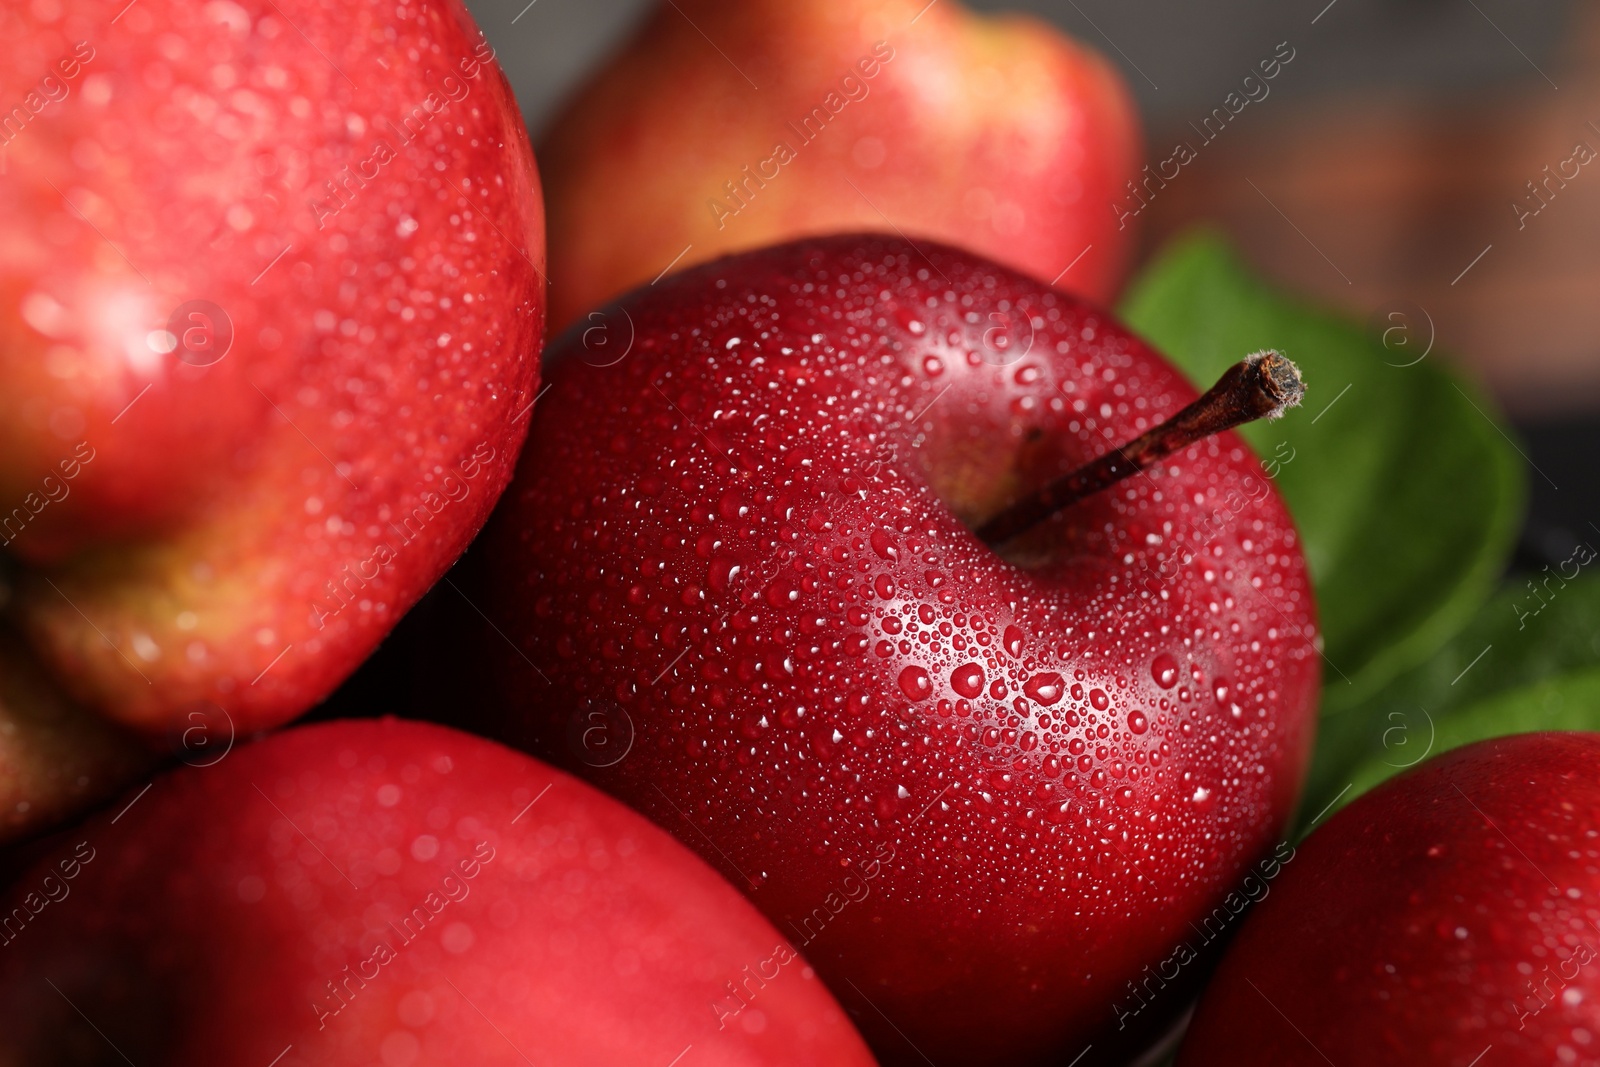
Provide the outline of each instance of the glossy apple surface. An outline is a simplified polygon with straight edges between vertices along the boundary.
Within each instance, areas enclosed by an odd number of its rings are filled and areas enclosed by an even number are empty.
[[[1102,56],[1033,18],[973,14],[955,0],[873,0],[844,4],[820,0],[679,0],[660,5],[627,46],[583,87],[556,120],[540,149],[551,209],[552,323],[558,327],[665,271],[803,236],[865,230],[932,238],[971,250],[1104,303],[1114,295],[1134,248],[1135,226],[1112,208],[1139,173],[1141,149],[1136,110],[1118,72]]]
[[[1319,1064],[1479,1064],[1483,1067],[1594,1063],[1600,1036],[1600,783],[1595,776],[1600,734],[1548,733],[1496,738],[1446,753],[1362,796],[1308,837],[1230,949],[1201,1002],[1178,1062],[1182,1067]]]
[[[1101,311],[991,263],[945,248],[874,237],[834,237],[737,256],[660,281],[552,347],[548,380],[515,481],[486,532],[470,597],[496,627],[473,638],[500,696],[450,704],[450,714],[570,766],[669,828],[737,884],[806,951],[887,1062],[1054,1062],[1098,1043],[1091,1063],[1111,1049],[1128,979],[1163,956],[1277,839],[1305,771],[1318,684],[1313,603],[1296,531],[1256,457],[1231,433],[1207,440],[1063,513],[997,555],[970,530],[1017,496],[1175,414],[1196,392],[1154,352]],[[1177,992],[1138,1020],[1142,1032],[1184,1005]],[[460,687],[478,672],[451,660],[444,680]]]
[[[0,811],[21,826],[116,784],[112,757],[56,774],[53,751],[122,752],[110,722],[164,743],[196,710],[245,734],[302,713],[346,676],[467,544],[508,477],[535,390],[543,316],[543,221],[533,160],[517,108],[485,42],[456,0],[377,2],[99,0],[82,4],[6,4],[0,17],[7,53],[1,83],[0,133],[0,554],[2,624],[37,662],[47,693],[20,704],[1,700],[0,765]],[[49,730],[8,728],[43,715]]]
[[[5,905],[4,947],[0,947],[0,1064],[70,1063],[211,1064],[611,1064],[868,1065],[872,1060],[837,1004],[780,935],[705,864],[638,815],[564,773],[479,738],[421,723],[367,720],[300,727],[235,750],[214,766],[166,775],[120,814],[91,820],[17,883]]]

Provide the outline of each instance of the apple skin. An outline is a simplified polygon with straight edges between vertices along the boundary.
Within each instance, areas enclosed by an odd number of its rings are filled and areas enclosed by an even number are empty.
[[[443,686],[486,677],[495,695],[448,705],[456,720],[562,763],[649,815],[709,859],[807,952],[885,1062],[976,1063],[1054,1062],[1096,1042],[1090,1064],[1116,1047],[1114,1002],[1131,1000],[1126,982],[1161,959],[1277,840],[1306,771],[1319,679],[1312,594],[1292,520],[1249,449],[1232,433],[1206,440],[1058,516],[997,556],[970,529],[1018,495],[1172,415],[1197,394],[1176,370],[1102,311],[1001,267],[945,247],[843,235],[732,257],[660,281],[552,344],[542,400],[512,487],[469,558],[467,596],[494,625],[472,634],[470,609],[441,628],[463,633],[461,655],[439,656]],[[1178,992],[1138,1022],[1145,1038],[1184,1003]]]
[[[586,83],[555,120],[539,149],[551,208],[552,324],[557,328],[664,271],[804,236],[870,230],[928,238],[962,247],[1104,303],[1114,295],[1134,250],[1135,227],[1111,208],[1139,176],[1142,148],[1136,109],[1118,71],[1097,53],[1031,17],[976,15],[954,0],[871,0],[842,4],[819,0],[678,0],[659,6],[620,53]],[[801,125],[816,107],[827,122]]]
[[[161,745],[199,709],[243,734],[285,723],[331,692],[463,550],[508,479],[537,386],[543,327],[543,216],[532,152],[507,83],[457,0],[349,1],[118,2],[3,6],[0,19],[7,50],[0,101],[24,105],[6,128],[0,194],[0,543],[2,624],[25,641],[54,692],[43,699],[59,712],[47,743],[0,742],[0,762],[27,769],[0,779],[0,811],[59,812],[126,779],[110,756],[52,789],[35,788],[52,749],[116,752],[114,723]]]
[[[1600,821],[1599,734],[1542,732],[1492,739],[1445,753],[1357,799],[1310,836],[1239,933],[1203,997],[1178,1060],[1180,1066],[1469,1064],[1493,1046],[1481,1063],[1508,1066],[1595,1062],[1600,1022],[1600,870],[1594,838]]]
[[[429,724],[391,720],[341,721],[292,729],[235,750],[213,767],[184,769],[160,779],[113,824],[109,811],[81,828],[13,887],[4,915],[47,887],[55,896],[0,949],[0,1065],[106,1063],[108,1040],[136,1064],[457,1064],[667,1064],[692,1044],[692,1063],[729,1065],[872,1064],[872,1060],[838,1005],[775,929],[695,856],[636,814],[572,777],[491,742]],[[728,983],[749,983],[742,1010],[729,998]],[[420,905],[426,921],[396,929]]]

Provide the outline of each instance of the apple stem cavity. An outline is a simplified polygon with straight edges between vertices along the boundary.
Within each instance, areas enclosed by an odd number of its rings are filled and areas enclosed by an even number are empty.
[[[1277,351],[1267,350],[1252,354],[1230,367],[1206,393],[1164,422],[1131,441],[1108,452],[1006,507],[975,530],[978,537],[991,546],[1003,545],[1072,504],[1156,463],[1165,457],[1211,435],[1261,418],[1274,419],[1301,402],[1306,388],[1296,366]]]

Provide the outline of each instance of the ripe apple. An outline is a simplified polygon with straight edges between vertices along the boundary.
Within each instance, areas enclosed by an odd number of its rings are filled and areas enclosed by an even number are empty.
[[[956,244],[1104,303],[1114,295],[1133,250],[1134,226],[1111,206],[1138,177],[1141,148],[1136,111],[1120,75],[1101,56],[1032,18],[976,16],[955,0],[872,0],[843,4],[820,0],[678,0],[660,5],[627,46],[585,85],[555,121],[540,148],[551,208],[552,322],[557,328],[664,271],[798,237],[859,230],[895,232]]]
[[[1482,1067],[1595,1063],[1600,1032],[1600,874],[1594,837],[1600,821],[1600,785],[1594,776],[1600,734],[1544,733],[1497,738],[1447,752],[1359,798],[1311,835],[1243,927],[1201,1001],[1178,1062],[1183,1067],[1214,1065],[1478,1064]]]
[[[1051,1063],[1096,1045],[1090,1064],[1113,1049],[1128,982],[1234,888],[1243,870],[1277,841],[1306,769],[1319,677],[1312,597],[1296,531],[1277,493],[1237,435],[1213,436],[992,548],[975,534],[1041,485],[1149,433],[1196,396],[1178,372],[1104,312],[1015,272],[950,248],[850,235],[802,241],[705,265],[641,290],[551,348],[548,383],[512,487],[475,551],[470,599],[494,625],[464,642],[490,655],[485,672],[439,657],[449,686],[483,673],[499,696],[451,702],[451,716],[570,766],[672,831],[741,887],[816,965],[886,1062]],[[1177,990],[1137,1021],[1145,1036],[1185,1004]]]
[[[341,721],[293,729],[236,750],[213,767],[180,770],[81,828],[15,885],[0,921],[0,1063],[279,1064],[565,1064],[869,1065],[872,1061],[844,1014],[789,943],[712,870],[637,814],[563,773],[487,741],[432,725],[394,720]]]
[[[460,3],[280,0],[11,3],[0,9],[7,59],[0,73],[0,218],[0,564],[1,646],[38,664],[27,694],[0,693],[0,769],[0,833],[19,833],[115,787],[126,777],[130,742],[111,722],[161,744],[200,717],[242,734],[288,721],[335,688],[466,546],[508,478],[535,391],[543,323],[542,212],[532,154],[508,86]]]

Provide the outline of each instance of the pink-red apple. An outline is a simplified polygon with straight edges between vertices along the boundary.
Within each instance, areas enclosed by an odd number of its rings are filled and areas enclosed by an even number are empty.
[[[78,1063],[320,1065],[524,1064],[868,1065],[873,1062],[846,1017],[790,943],[695,856],[622,805],[554,769],[482,739],[427,724],[366,720],[304,726],[237,749],[211,768],[182,768],[77,830],[15,885],[0,916],[0,1064]]]
[[[1031,17],[975,15],[955,0],[871,0],[843,4],[820,0],[678,0],[661,4],[618,55],[585,85],[556,120],[540,149],[549,194],[552,322],[559,327],[664,271],[802,236],[868,229],[930,238],[964,247],[1101,302],[1113,297],[1133,250],[1135,227],[1112,206],[1138,177],[1141,147],[1136,112],[1122,79],[1104,58]]]
[[[1179,372],[1102,311],[1022,275],[949,248],[872,236],[807,240],[708,264],[639,291],[551,350],[549,383],[513,484],[474,555],[479,574],[468,594],[493,624],[470,642],[488,654],[499,701],[456,702],[449,714],[565,763],[660,822],[737,883],[808,954],[887,1062],[1063,1063],[1094,1043],[1093,1063],[1136,1029],[1117,1032],[1130,981],[1230,892],[1250,865],[1277,842],[1307,765],[1320,667],[1308,574],[1293,523],[1258,461],[1233,433],[1209,438],[1074,506],[995,551],[972,531],[1015,499],[1163,422],[1196,397]],[[1141,1015],[1146,1036],[1185,1004],[1179,989]],[[453,687],[473,670],[440,666]]]
[[[542,210],[531,151],[513,98],[487,46],[458,1],[312,3],[307,0],[93,0],[5,5],[0,14],[7,55],[0,78],[0,626],[0,834],[22,832],[114,787],[138,758],[123,729],[162,744],[200,719],[244,734],[294,718],[337,685],[466,546],[508,477],[535,391],[543,323]]]
[[[1234,942],[1203,997],[1178,1062],[1183,1067],[1220,1067],[1427,1064],[1498,1067],[1596,1063],[1600,1054],[1600,783],[1596,779],[1600,734],[1546,733],[1497,738],[1448,752],[1358,798],[1305,841]]]

